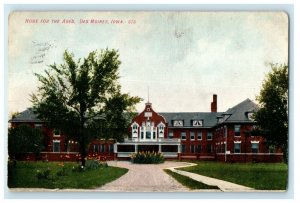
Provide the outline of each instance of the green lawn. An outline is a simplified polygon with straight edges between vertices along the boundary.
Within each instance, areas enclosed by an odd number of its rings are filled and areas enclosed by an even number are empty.
[[[164,171],[175,179],[180,183],[185,186],[191,189],[220,189],[216,186],[213,186],[207,185],[203,183],[196,181],[190,178],[176,173],[171,171],[172,170],[164,169]]]
[[[17,162],[16,167],[8,167],[8,187],[13,188],[67,188],[90,189],[99,187],[118,178],[127,173],[128,169],[113,167],[101,167],[97,169],[87,170],[83,172],[73,171],[73,167],[79,166],[75,163],[64,163],[64,166],[60,165],[63,163],[53,162]],[[48,170],[46,169],[50,169],[50,174],[48,179],[38,179],[36,175],[38,170],[43,171]],[[64,167],[65,174],[62,176],[57,175],[57,172],[62,170]]]
[[[281,163],[231,163],[209,162],[195,162],[197,166],[188,167],[178,169],[202,175],[219,179],[258,189],[263,190],[285,190],[287,186],[288,172],[288,168],[287,164]]]

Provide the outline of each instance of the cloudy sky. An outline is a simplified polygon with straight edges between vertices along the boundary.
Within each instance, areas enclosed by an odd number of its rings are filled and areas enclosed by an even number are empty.
[[[279,12],[112,12],[43,12],[20,12],[11,14],[9,20],[9,59],[8,82],[8,113],[22,111],[31,106],[29,94],[35,91],[38,84],[33,73],[42,73],[50,63],[62,63],[62,54],[66,49],[74,53],[76,58],[85,57],[91,51],[97,49],[111,48],[118,49],[122,63],[120,67],[120,82],[123,92],[128,92],[132,95],[141,97],[145,100],[136,106],[140,112],[144,108],[144,104],[148,99],[148,87],[150,97],[154,110],[162,112],[180,112],[209,111],[213,93],[218,95],[218,111],[224,111],[248,98],[254,101],[259,92],[264,76],[270,69],[269,63],[288,63],[288,18],[285,13]],[[73,19],[74,23],[68,24],[62,23],[64,19]],[[112,24],[113,20],[122,20],[122,24]],[[101,23],[94,24],[90,23],[93,18]],[[86,24],[80,23],[80,19],[90,21]],[[51,23],[58,19],[60,23]]]

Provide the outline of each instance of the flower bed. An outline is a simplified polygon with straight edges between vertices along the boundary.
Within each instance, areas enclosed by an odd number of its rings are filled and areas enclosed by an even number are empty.
[[[152,152],[148,151],[144,152],[143,151],[141,152],[133,153],[131,156],[131,161],[132,163],[145,164],[155,164],[162,163],[164,162],[164,158],[162,153],[158,152]]]

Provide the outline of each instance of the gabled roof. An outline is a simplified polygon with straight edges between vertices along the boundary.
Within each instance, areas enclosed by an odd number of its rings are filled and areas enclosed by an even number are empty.
[[[201,127],[212,127],[217,124],[217,116],[221,115],[223,113],[221,112],[171,112],[173,113],[167,112],[158,113],[161,115],[166,119],[169,125],[169,127],[172,127],[172,121],[177,120],[183,120],[184,122],[184,126],[182,127],[192,127],[191,122],[191,120],[203,120],[203,126]]]
[[[228,109],[223,115],[229,115],[229,117],[223,122],[244,122],[251,121],[248,117],[248,113],[252,113],[258,110],[258,105],[249,99],[247,99],[233,107]]]
[[[27,109],[16,116],[9,121],[12,122],[44,122],[37,118],[37,117],[34,113],[32,109],[33,108],[29,108]]]

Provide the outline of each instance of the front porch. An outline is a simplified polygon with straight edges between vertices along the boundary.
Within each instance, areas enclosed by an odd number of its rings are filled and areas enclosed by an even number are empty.
[[[181,152],[181,144],[180,139],[169,139],[159,138],[158,140],[138,141],[134,139],[128,139],[126,140],[122,143],[115,143],[114,148],[114,153],[116,154],[117,158],[129,158],[132,153],[136,153],[140,151],[151,151],[158,152],[162,153],[165,158],[178,158],[178,154],[182,153]]]

